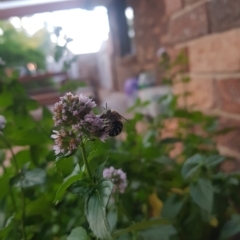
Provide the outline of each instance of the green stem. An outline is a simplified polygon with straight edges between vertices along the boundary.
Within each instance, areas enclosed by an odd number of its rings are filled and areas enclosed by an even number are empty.
[[[84,163],[86,167],[88,175],[92,182],[92,180],[93,180],[89,165],[87,160],[85,148],[84,144],[82,144],[84,143],[80,144],[81,151],[83,158]]]
[[[22,219],[21,223],[22,227],[22,234],[23,240],[27,240],[26,236],[25,227],[25,198],[24,191],[21,185],[20,187],[21,191],[22,207]],[[12,148],[11,144],[9,143],[7,139],[3,136],[4,142],[5,140],[6,145],[10,151],[12,156],[13,162],[15,166],[16,174],[20,173],[19,172],[19,167],[17,161],[17,160],[13,151]],[[16,208],[16,204],[13,193],[14,192],[10,191],[10,195],[14,203],[14,207]]]
[[[12,189],[11,187],[9,190],[9,191],[13,206],[15,213],[17,210],[16,203]],[[4,165],[3,163],[2,165],[4,173],[8,172],[7,171],[5,166]]]
[[[22,204],[22,236],[24,240],[27,240],[26,236],[25,227],[25,199],[24,190],[21,186],[21,190]]]

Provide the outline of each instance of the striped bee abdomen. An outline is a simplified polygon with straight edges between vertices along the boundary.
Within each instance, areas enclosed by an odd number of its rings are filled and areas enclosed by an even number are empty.
[[[111,126],[110,130],[109,131],[109,136],[114,137],[118,135],[122,132],[123,127],[123,123],[120,121],[114,121]]]

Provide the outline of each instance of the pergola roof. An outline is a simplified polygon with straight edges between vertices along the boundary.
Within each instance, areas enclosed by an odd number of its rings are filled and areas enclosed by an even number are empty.
[[[14,16],[23,17],[23,16],[32,15],[37,13],[48,12],[71,9],[76,8],[91,9],[96,6],[100,6],[101,5],[105,6],[112,0],[32,0],[8,1],[4,0],[6,1],[0,1],[0,19],[7,19]]]

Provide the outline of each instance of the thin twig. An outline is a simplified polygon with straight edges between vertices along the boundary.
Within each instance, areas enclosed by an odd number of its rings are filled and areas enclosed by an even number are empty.
[[[9,191],[13,206],[15,213],[17,210],[16,203],[12,189],[11,187],[9,190]],[[3,165],[5,164],[2,165],[4,173],[8,172],[7,171],[5,166]]]
[[[27,240],[26,236],[25,227],[25,200],[24,189],[22,187],[22,183],[20,186],[21,191],[22,207],[22,223],[21,221],[22,227],[22,234],[23,240]],[[5,140],[6,145],[9,149],[11,153],[14,165],[15,165],[16,174],[19,174],[19,168],[16,157],[12,149],[12,146],[11,145],[5,137],[3,135],[4,142]],[[15,200],[13,196],[13,193],[11,197],[13,197],[15,203]],[[16,202],[15,205],[16,207]],[[11,196],[11,193],[10,194]]]

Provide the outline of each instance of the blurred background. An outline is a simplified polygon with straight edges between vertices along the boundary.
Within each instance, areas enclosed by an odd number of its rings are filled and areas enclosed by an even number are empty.
[[[131,124],[123,128],[130,132],[128,135],[120,134],[118,141],[107,145],[111,149],[109,162],[126,171],[134,180],[142,182],[127,193],[132,196],[125,201],[132,201],[132,207],[136,202],[137,210],[132,213],[134,220],[159,216],[164,205],[169,211],[177,204],[167,202],[169,200],[169,191],[183,199],[186,208],[180,211],[180,206],[173,218],[178,216],[180,225],[191,212],[195,216],[178,229],[184,229],[183,237],[170,239],[188,239],[189,222],[195,221],[196,230],[204,234],[197,239],[194,228],[191,236],[195,236],[188,240],[203,239],[205,233],[202,229],[206,229],[206,222],[218,221],[210,224],[211,229],[205,239],[219,239],[220,230],[226,221],[230,219],[231,214],[238,214],[237,223],[231,229],[235,229],[229,234],[223,236],[232,236],[240,231],[239,182],[237,177],[223,185],[223,175],[218,174],[218,169],[211,175],[213,185],[219,184],[219,192],[211,190],[217,196],[223,191],[223,211],[221,206],[204,219],[198,230],[198,218],[209,209],[201,204],[206,202],[205,196],[198,201],[198,195],[192,197],[195,205],[197,204],[205,210],[196,214],[187,205],[190,198],[188,185],[190,186],[196,179],[190,180],[188,184],[181,177],[179,165],[167,166],[174,159],[180,165],[197,153],[208,156],[212,154],[224,155],[228,161],[222,163],[221,168],[225,174],[240,171],[240,0],[0,0],[0,70],[2,69],[7,79],[13,79],[16,69],[19,74],[17,80],[23,86],[29,98],[40,103],[31,114],[39,121],[44,109],[52,110],[54,104],[59,101],[59,97],[70,91],[76,94],[82,93],[94,99],[100,108],[105,105],[117,111],[127,119],[133,118],[134,125],[136,124],[136,132],[131,135]],[[14,101],[8,101],[8,85],[3,80],[3,96],[0,96],[0,110],[14,123]],[[40,143],[35,141],[35,131],[28,143],[22,141],[26,136],[17,138],[13,129],[12,132],[7,128],[6,135],[9,131],[13,146],[30,146],[30,148]],[[70,224],[67,232],[62,233],[60,230],[52,231],[49,239],[60,239],[53,236],[69,233],[75,223]],[[48,140],[53,124],[51,120],[52,116],[47,114]],[[16,120],[16,124],[21,131],[24,125],[24,112],[21,121]],[[72,170],[72,166],[66,170],[62,165],[62,171],[69,171],[62,175],[66,177]],[[139,162],[129,163],[124,154]],[[142,118],[134,118],[134,113],[142,113]],[[207,176],[205,169],[201,171],[199,176]],[[170,101],[169,98],[164,98],[167,93],[171,95]],[[105,155],[107,147],[101,146]],[[238,196],[231,198],[230,192]],[[157,182],[160,171],[162,178]],[[207,134],[199,129],[199,124]],[[48,201],[52,204],[54,196]],[[143,203],[148,202],[149,209]],[[152,171],[159,171],[150,176]],[[186,109],[179,112],[177,108]],[[173,170],[170,177],[168,171]],[[185,201],[185,193],[189,199]],[[226,175],[226,179],[232,175]],[[11,97],[13,100],[16,94]],[[212,197],[209,201],[212,204]]]
[[[89,94],[93,94],[98,102],[111,102],[122,114],[136,96],[146,99],[152,98],[166,90],[161,87],[162,80],[161,71],[158,64],[160,55],[165,51],[174,58],[182,49],[189,59],[187,68],[185,72],[192,80],[188,87],[193,94],[186,99],[189,103],[206,112],[220,116],[221,124],[225,126],[239,127],[240,113],[240,84],[239,77],[240,62],[239,39],[240,33],[239,0],[214,0],[210,1],[198,0],[152,0],[148,1],[140,0],[87,0],[30,0],[19,1],[2,0],[0,4],[0,55],[2,62],[20,69],[21,75],[20,81],[24,84],[33,98],[46,105],[52,105],[58,98],[60,93],[56,85],[62,85],[67,81],[77,81],[85,87],[78,90]],[[223,152],[238,158],[240,157],[240,141],[233,140],[239,138],[239,130],[219,139],[219,146]],[[181,92],[181,85],[174,86],[174,91]]]

